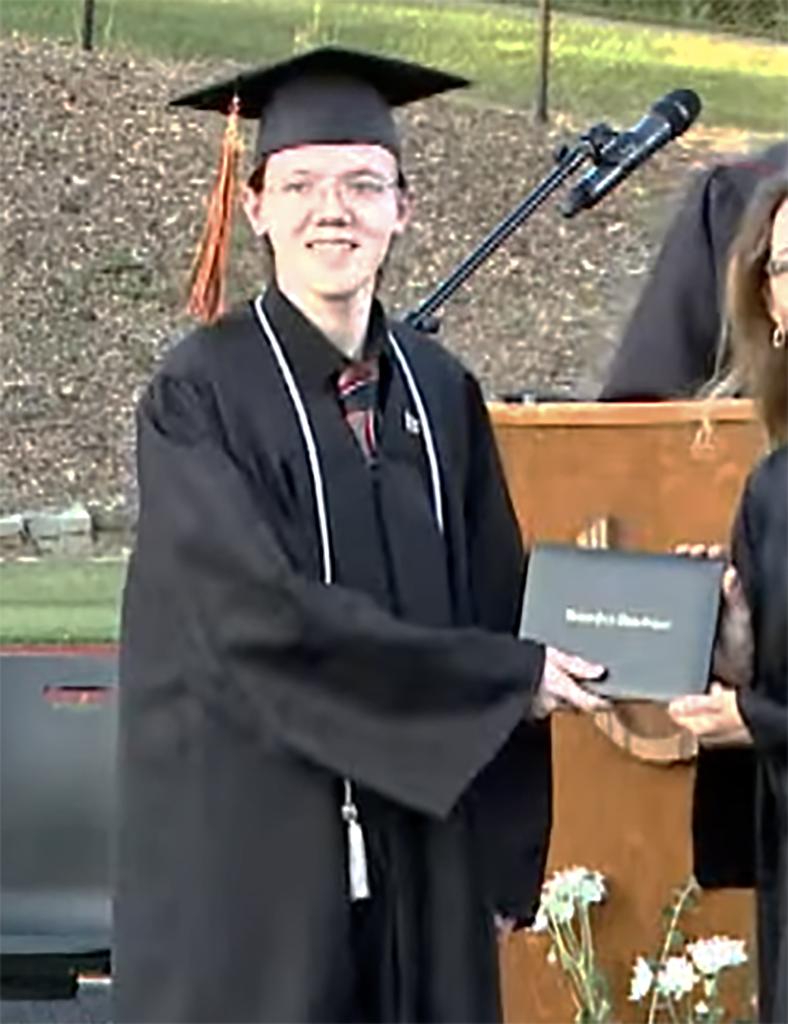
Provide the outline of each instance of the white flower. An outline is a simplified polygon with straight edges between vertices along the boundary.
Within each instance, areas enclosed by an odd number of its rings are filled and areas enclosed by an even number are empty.
[[[542,933],[548,931],[549,923],[543,904],[540,903],[533,923],[530,928],[530,931],[534,933]]]
[[[725,968],[741,965],[747,962],[747,957],[744,940],[731,939],[726,936],[714,936],[708,939],[701,939],[687,945],[687,951],[698,971],[705,976],[714,976]]]
[[[709,1014],[709,1007],[705,1002],[701,1001],[696,1004],[694,1009],[696,1014],[699,1016],[705,1016]]]
[[[581,902],[588,904],[597,904],[603,902],[606,894],[604,879],[600,872],[596,871],[586,871],[584,876],[580,881],[578,887],[578,896]]]
[[[549,900],[546,906],[546,910],[553,923],[567,923],[573,919],[575,911],[575,903],[573,899],[566,894],[560,892],[553,895]]]
[[[647,994],[651,987],[654,977],[651,967],[643,957],[639,956],[636,961],[633,970],[630,986],[629,1001],[638,1002]]]
[[[658,989],[661,994],[678,998],[682,997],[690,992],[698,979],[692,964],[685,956],[670,956],[657,974],[656,983]]]
[[[530,931],[537,932],[546,932],[555,924],[566,924],[574,918],[576,906],[600,903],[604,900],[606,891],[604,878],[599,872],[583,867],[573,867],[555,873],[543,884],[539,908]]]
[[[547,904],[555,900],[564,901],[577,901],[583,903],[599,903],[604,899],[605,893],[604,879],[601,873],[582,867],[574,867],[553,874],[543,887],[542,898]]]
[[[577,866],[555,874],[552,881],[556,892],[586,904],[603,902],[605,894],[604,879],[600,872]]]

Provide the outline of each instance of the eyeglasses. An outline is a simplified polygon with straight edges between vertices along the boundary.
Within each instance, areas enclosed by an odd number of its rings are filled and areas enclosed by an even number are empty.
[[[397,185],[397,179],[389,179],[369,173],[352,172],[341,175],[312,176],[302,175],[271,184],[272,190],[295,206],[307,208],[313,206],[324,194],[326,185],[330,183],[343,206],[355,209],[366,208],[379,204],[390,189]]]
[[[783,257],[781,258],[770,258],[766,265],[766,272],[768,276],[773,278],[781,276],[788,272],[788,257]]]

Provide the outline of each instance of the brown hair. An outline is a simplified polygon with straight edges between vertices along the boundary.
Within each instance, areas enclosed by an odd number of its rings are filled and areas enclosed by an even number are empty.
[[[772,444],[788,442],[788,353],[784,344],[778,347],[772,343],[775,325],[767,303],[768,278],[767,273],[773,224],[778,210],[788,198],[788,176],[782,173],[765,181],[755,193],[746,210],[730,249],[726,282],[726,315],[731,357],[731,376],[737,380],[754,399]]]
[[[263,278],[265,282],[273,281],[275,268],[273,247],[267,234],[260,239],[263,257]],[[247,179],[246,186],[256,193],[260,193],[264,189],[265,174],[268,156],[264,156],[261,161],[257,164]]]

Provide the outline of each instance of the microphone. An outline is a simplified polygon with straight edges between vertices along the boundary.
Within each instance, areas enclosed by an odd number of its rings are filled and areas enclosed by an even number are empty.
[[[574,217],[578,212],[593,207],[650,156],[672,139],[683,133],[694,121],[701,109],[701,100],[693,90],[680,89],[671,92],[653,105],[650,112],[628,131],[619,134],[601,150],[599,164],[585,174],[571,190],[560,210],[566,218]]]

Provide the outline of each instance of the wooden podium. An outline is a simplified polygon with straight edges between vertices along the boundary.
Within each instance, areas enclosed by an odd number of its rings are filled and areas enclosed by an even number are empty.
[[[666,552],[682,541],[727,543],[734,512],[747,473],[764,450],[765,440],[748,401],[728,400],[617,405],[595,403],[489,407],[518,519],[527,544],[543,540]],[[692,872],[690,818],[696,747],[690,737],[678,731],[658,706],[630,703],[593,717],[565,713],[553,718],[555,799],[548,872],[579,864],[603,872],[609,885],[609,899],[592,913],[598,958],[612,984],[615,1021],[632,1022],[644,1019],[643,1007],[627,1001],[632,962],[637,955],[653,956],[660,946],[663,908]],[[501,962],[506,1020],[512,1024],[562,1024],[574,1020],[575,1008],[559,967],[546,964],[547,937],[522,931],[502,942]],[[687,915],[684,929],[694,937],[721,933],[744,938],[754,958],[752,895],[750,891],[704,892],[698,908]],[[749,985],[738,983],[738,991],[727,992],[730,1008],[748,1012]]]

